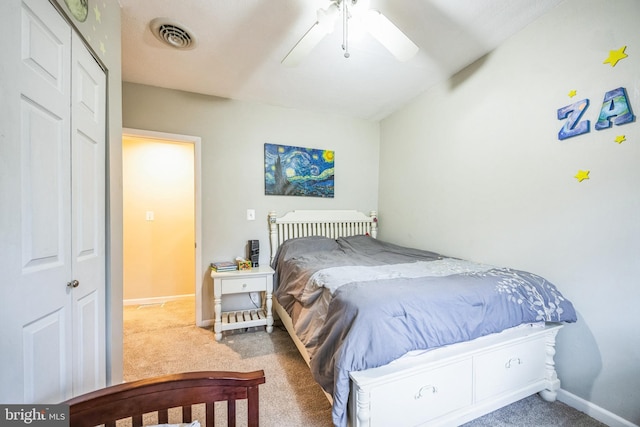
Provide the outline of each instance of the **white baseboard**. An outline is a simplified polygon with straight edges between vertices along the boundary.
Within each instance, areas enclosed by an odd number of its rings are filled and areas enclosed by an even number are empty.
[[[187,299],[194,298],[196,294],[187,294],[183,295],[167,296],[159,297],[141,298],[135,299],[131,299],[123,300],[123,306],[134,305],[149,305],[166,303],[167,302]]]
[[[557,399],[562,402],[611,427],[639,427],[639,426],[605,409],[571,393],[561,388],[558,392]]]
[[[203,319],[201,323],[196,326],[198,326],[204,328],[209,328],[214,326],[214,319]]]

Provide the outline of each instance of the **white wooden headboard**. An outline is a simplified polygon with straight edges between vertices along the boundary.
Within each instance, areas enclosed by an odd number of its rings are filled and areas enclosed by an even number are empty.
[[[271,251],[270,262],[272,262],[278,248],[285,240],[298,237],[323,236],[336,239],[340,237],[346,237],[356,235],[368,235],[377,238],[377,211],[371,211],[369,215],[355,210],[295,210],[278,217],[275,211],[271,211],[268,216],[269,222],[269,231]]]

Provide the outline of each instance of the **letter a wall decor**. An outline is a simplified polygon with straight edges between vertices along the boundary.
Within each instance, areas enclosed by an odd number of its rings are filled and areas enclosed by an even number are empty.
[[[597,121],[594,127],[598,131],[610,128],[614,125],[621,125],[634,122],[635,118],[632,111],[627,93],[625,87],[619,87],[605,93],[604,98]],[[565,120],[564,124],[558,134],[558,139],[562,140],[590,132],[590,121],[582,119],[589,106],[589,99],[584,99],[563,107],[557,110],[557,116],[558,120]],[[609,51],[609,56],[604,60],[603,64],[609,64],[614,68],[622,59],[629,57],[625,52],[627,46],[624,46],[619,49]],[[615,141],[619,143],[624,140],[624,136],[618,136]],[[568,95],[572,97],[576,95],[576,90],[571,90]]]
[[[635,118],[627,92],[623,86],[605,92],[597,120],[594,126],[595,130],[599,131],[634,122]],[[591,122],[585,117],[590,104],[589,99],[583,99],[557,109],[557,120],[565,120],[558,133],[558,139],[563,140],[591,132]],[[612,67],[616,66],[618,62],[628,57],[625,51],[628,46],[624,46],[619,49],[609,51],[609,55],[602,64],[608,64]],[[579,182],[590,179],[590,169],[581,170],[573,177]],[[620,134],[611,139],[619,145],[626,140],[626,136]],[[573,98],[577,93],[577,89],[569,90],[568,97]]]
[[[604,98],[597,122],[594,126],[596,130],[601,130],[610,128],[613,124],[617,125],[621,125],[633,122],[636,119],[632,112],[627,93],[625,88],[619,87],[605,93]],[[584,99],[556,110],[558,120],[567,119],[558,134],[558,139],[562,140],[590,132],[590,120],[583,120],[584,115],[589,106],[589,99]]]

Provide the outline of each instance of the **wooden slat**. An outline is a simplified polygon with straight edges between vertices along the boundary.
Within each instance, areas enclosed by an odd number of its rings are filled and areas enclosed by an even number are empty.
[[[214,427],[215,415],[215,405],[213,402],[209,402],[207,403],[206,404],[206,427]]]
[[[248,417],[249,425],[252,425],[253,422],[255,426],[258,426],[259,420],[259,391],[258,386],[253,386],[248,388],[247,392],[248,406]]]
[[[158,410],[158,424],[168,424],[168,409]]]
[[[187,405],[182,407],[182,422],[185,423],[189,423],[193,421],[192,418],[192,407],[191,405]]]
[[[235,427],[236,425],[236,404],[235,400],[229,400],[227,403],[228,425],[230,427]]]

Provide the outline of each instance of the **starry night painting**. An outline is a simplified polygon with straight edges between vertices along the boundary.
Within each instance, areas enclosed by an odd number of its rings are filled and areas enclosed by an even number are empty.
[[[334,151],[272,144],[265,143],[265,195],[283,195],[334,198]]]

